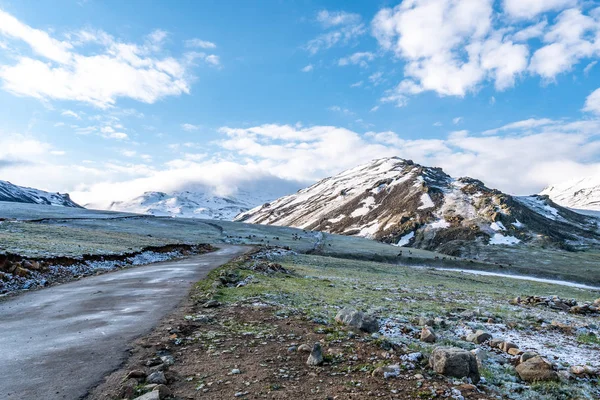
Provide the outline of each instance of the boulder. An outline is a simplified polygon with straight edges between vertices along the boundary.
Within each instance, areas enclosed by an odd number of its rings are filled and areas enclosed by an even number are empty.
[[[558,380],[558,374],[554,371],[552,363],[540,356],[536,356],[520,364],[516,367],[516,371],[522,380],[527,382],[550,381]]]
[[[377,332],[379,329],[379,325],[377,320],[374,316],[366,314],[356,310],[346,308],[339,311],[334,319],[338,322],[360,330],[369,333]]]
[[[519,347],[514,344],[509,342],[501,342],[498,346],[498,348],[504,352],[508,353],[509,349],[513,348],[517,348]]]
[[[504,342],[503,339],[498,338],[494,338],[490,340],[489,345],[490,347],[495,348],[499,348],[500,345]]]
[[[435,323],[434,319],[429,317],[421,316],[418,322],[419,326],[433,326]]]
[[[160,400],[161,399],[171,396],[172,394],[171,390],[165,385],[163,384],[161,384],[156,386],[151,390],[159,393]]]
[[[437,338],[435,334],[428,326],[424,326],[421,331],[420,338],[421,341],[428,343],[433,343],[435,342]]]
[[[466,377],[470,378],[475,383],[479,382],[480,378],[476,357],[471,352],[459,348],[442,346],[434,349],[429,360],[430,367],[437,373],[447,376],[459,378]]]
[[[312,350],[310,346],[306,344],[303,344],[299,346],[297,350],[299,352],[303,352],[310,353]]]
[[[484,365],[488,358],[489,357],[487,352],[481,348],[477,348],[473,350],[471,350],[471,352],[476,358],[478,367],[480,370],[483,369]]]
[[[466,340],[473,343],[480,344],[488,340],[492,339],[492,335],[488,333],[481,330],[477,330],[477,331],[468,335],[467,334]]]
[[[308,358],[307,363],[310,366],[317,366],[322,364],[323,362],[323,358],[321,345],[318,341],[314,345],[312,350]]]
[[[521,354],[519,361],[519,363],[522,363],[528,360],[537,356],[538,356],[538,354],[533,352],[523,352],[525,353]]]
[[[167,381],[163,372],[161,371],[156,371],[149,375],[146,380],[149,383],[161,384],[165,384],[168,382]]]
[[[519,356],[524,353],[523,352],[523,351],[515,347],[516,348],[509,348],[507,352],[509,354],[515,356]]]

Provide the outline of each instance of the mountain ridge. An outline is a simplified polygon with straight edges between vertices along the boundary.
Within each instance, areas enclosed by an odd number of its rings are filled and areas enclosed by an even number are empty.
[[[408,160],[393,157],[375,160],[324,179],[305,189],[255,208],[238,216],[235,220],[253,223],[283,225],[340,234],[362,236],[389,243],[440,251],[457,256],[466,245],[513,245],[523,243],[546,245],[568,248],[600,242],[597,219],[573,212],[554,203],[546,196],[512,196],[487,187],[479,180],[466,177],[453,179],[440,168],[423,166]]]
[[[0,180],[0,201],[25,203],[36,204],[40,204],[78,208],[84,208],[70,199],[69,194],[53,193],[48,192],[33,188],[19,186],[7,181]]]

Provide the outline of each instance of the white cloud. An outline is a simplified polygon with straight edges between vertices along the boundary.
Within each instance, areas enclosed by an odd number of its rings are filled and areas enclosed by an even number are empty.
[[[359,14],[349,13],[342,11],[331,12],[326,10],[321,10],[317,15],[317,21],[323,25],[323,27],[328,28],[344,25],[347,25],[360,23],[361,17]]]
[[[67,116],[77,119],[81,119],[81,117],[75,112],[71,110],[64,110],[60,115]]]
[[[192,39],[190,39],[185,41],[185,46],[188,47],[193,47],[205,49],[213,49],[217,47],[215,43],[208,41],[203,40],[196,38]]]
[[[303,72],[309,72],[313,70],[314,68],[312,64],[309,64],[307,65],[300,70]]]
[[[200,129],[200,127],[201,126],[192,124],[186,123],[182,124],[181,123],[181,128],[184,130],[188,132],[196,131]]]
[[[598,62],[599,61],[591,61],[584,69],[584,75],[587,76],[589,75],[589,73],[592,69]]]
[[[331,111],[338,112],[347,115],[354,115],[354,113],[348,109],[335,105],[337,106],[332,106],[328,108]]]
[[[462,122],[463,121],[463,117],[455,117],[454,119],[453,117],[452,123],[456,125]]]
[[[573,6],[577,5],[578,0],[504,0],[503,5],[506,12],[511,16],[517,18],[529,19],[548,11],[558,11]]]
[[[600,115],[600,88],[598,88],[587,97],[586,100],[585,105],[583,110],[589,112],[596,113],[594,114]]]
[[[147,103],[153,103],[166,96],[177,96],[189,92],[192,78],[189,69],[193,64],[187,54],[181,61],[171,57],[159,58],[152,54],[159,50],[167,35],[165,31],[157,30],[148,35],[142,45],[124,43],[101,31],[82,31],[70,35],[70,42],[61,42],[51,37],[49,33],[28,26],[0,9],[0,34],[10,39],[27,43],[38,58],[30,56],[23,56],[20,51],[13,53],[16,63],[0,66],[0,78],[3,82],[3,88],[13,94],[41,99],[74,100],[89,103],[100,108],[112,107],[121,96]],[[92,54],[86,55],[77,51],[77,47],[83,44],[99,46]],[[204,58],[206,62],[217,65],[219,60],[217,56],[211,55]]]
[[[354,40],[366,32],[365,26],[361,21],[360,15],[343,12],[330,12],[322,9],[317,15],[317,20],[324,28],[330,30],[309,41],[304,47],[308,52],[314,55],[320,51],[328,49],[339,44],[347,44]]]
[[[548,24],[546,20],[544,20],[532,25],[531,25],[515,33],[512,37],[513,40],[519,42],[525,42],[531,39],[540,37],[543,35]]]
[[[547,80],[553,80],[558,74],[568,71],[583,58],[590,57],[600,52],[600,15],[595,19],[591,16],[582,14],[579,9],[570,9],[564,11],[557,17],[555,22],[544,35],[543,40],[547,44],[534,52],[530,64],[530,70]]]
[[[382,83],[383,83],[385,79],[383,77],[383,72],[379,71],[372,74],[368,77],[369,81],[375,86],[377,86]]]
[[[482,133],[484,135],[490,135],[505,131],[522,130],[526,130],[559,123],[559,121],[555,121],[551,119],[545,118],[539,119],[529,118],[531,119],[523,120],[519,121],[502,126],[498,128],[487,130]]]
[[[339,59],[338,64],[340,66],[346,66],[351,64],[354,65],[358,65],[361,67],[365,68],[368,66],[368,62],[373,60],[376,56],[370,52],[356,52],[349,56]]]
[[[433,122],[433,126],[438,127],[440,127],[444,125],[440,122],[438,121],[434,123]]]
[[[363,81],[359,81],[357,82],[356,82],[350,85],[351,88],[361,87],[363,85]]]
[[[425,91],[434,91],[441,95],[464,96],[467,92],[476,90],[478,85],[487,79],[493,80],[498,91],[513,86],[516,77],[526,69],[529,52],[527,46],[513,43],[510,39],[492,29],[493,7],[493,0],[468,0],[459,2],[451,0],[412,0],[404,2],[392,9],[384,9],[378,12],[372,22],[373,33],[381,47],[392,52],[406,61],[404,73],[409,91],[401,92],[402,87],[396,87],[397,96],[419,93]]]

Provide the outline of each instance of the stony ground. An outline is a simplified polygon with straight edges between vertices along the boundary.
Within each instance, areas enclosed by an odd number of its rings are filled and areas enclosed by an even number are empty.
[[[427,398],[483,399],[494,398],[529,399],[593,399],[599,397],[598,376],[600,343],[597,313],[570,313],[567,304],[590,304],[600,295],[596,292],[547,284],[479,276],[327,257],[300,255],[284,251],[265,250],[213,271],[208,279],[199,283],[184,307],[134,346],[129,362],[90,394],[91,399],[135,398],[152,389],[147,398],[211,399],[236,398],[272,398],[357,399],[375,397],[394,399]],[[474,356],[478,364],[479,382],[436,374],[428,364],[432,351],[441,346],[451,346]],[[373,317],[379,326],[377,332],[367,333],[336,322],[335,317],[344,307],[359,310]],[[310,349],[317,342],[321,344],[324,358],[320,366],[307,366]],[[525,381],[525,366],[539,375],[541,369],[552,381]],[[546,300],[531,304],[513,300],[517,295],[525,299],[530,294]],[[569,299],[561,306],[557,299]]]

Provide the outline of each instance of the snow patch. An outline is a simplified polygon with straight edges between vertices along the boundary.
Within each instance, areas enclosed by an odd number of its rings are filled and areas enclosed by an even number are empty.
[[[435,205],[428,194],[427,193],[423,193],[421,196],[421,201],[422,205],[417,208],[420,210],[432,208],[435,206]]]
[[[415,236],[415,232],[413,231],[406,235],[402,236],[396,246],[401,247],[408,245],[411,239]]]
[[[495,233],[491,238],[489,242],[490,245],[513,245],[519,243],[520,241],[519,239],[513,236],[505,236],[501,234],[497,233]]]

